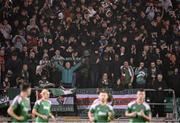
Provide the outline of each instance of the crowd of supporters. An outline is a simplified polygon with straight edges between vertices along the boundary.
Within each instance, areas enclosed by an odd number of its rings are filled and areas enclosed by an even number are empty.
[[[44,83],[53,85],[57,87],[61,85],[70,87],[85,88],[111,88],[116,90],[120,90],[130,88],[152,88],[160,90],[164,88],[173,88],[176,92],[180,94],[180,76],[179,68],[180,62],[179,58],[180,52],[179,35],[180,37],[180,3],[169,0],[0,0],[0,52],[1,88],[6,89],[10,87],[16,87],[23,82],[29,82],[33,86],[39,86]]]

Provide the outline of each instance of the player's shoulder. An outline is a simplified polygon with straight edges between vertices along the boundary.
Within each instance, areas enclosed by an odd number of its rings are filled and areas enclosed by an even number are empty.
[[[20,104],[22,100],[22,97],[19,95],[17,95],[13,100],[11,104],[12,106],[15,105]]]
[[[95,99],[92,104],[99,104],[100,103],[99,99]]]
[[[145,106],[146,110],[149,110],[150,109],[150,105],[146,102],[144,102],[143,105]]]
[[[43,100],[41,99],[38,100],[34,103],[40,105],[41,104]],[[49,100],[45,101],[50,104],[51,104],[51,101]]]
[[[136,105],[136,101],[134,100],[135,101],[130,101],[132,102],[128,103],[128,107],[132,107],[135,103]]]
[[[41,104],[41,100],[37,100],[35,103],[36,105],[40,105]]]
[[[19,95],[17,95],[14,99],[15,102],[16,100],[19,104],[22,100],[22,97]]]
[[[90,107],[91,110],[93,108],[94,109],[100,105],[99,103],[94,103],[96,104],[92,104]]]
[[[46,101],[51,105],[53,103],[49,100]]]
[[[109,104],[107,104],[107,107],[111,110],[113,110],[113,106]]]

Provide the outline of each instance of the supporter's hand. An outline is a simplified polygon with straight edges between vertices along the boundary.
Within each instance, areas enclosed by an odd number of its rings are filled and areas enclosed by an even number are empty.
[[[99,93],[100,89],[98,88],[97,87],[96,92]]]
[[[85,58],[82,58],[81,62],[84,64],[85,62]]]
[[[130,87],[132,87],[132,83],[131,82],[127,85]]]
[[[54,115],[51,115],[51,119],[52,118],[55,123],[56,121],[56,117],[55,119]]]
[[[65,49],[65,46],[60,46],[60,48]]]
[[[24,119],[24,117],[23,116],[19,116],[15,118],[19,121],[23,121]]]
[[[119,78],[117,81],[117,85],[120,85],[121,84],[121,80]]]
[[[91,123],[95,122],[94,121],[94,117],[92,117],[89,119]]]
[[[108,112],[108,121],[111,121],[113,119],[112,112]]]
[[[100,59],[99,61],[99,57],[96,61],[96,64],[99,63]]]
[[[141,111],[137,114],[140,116],[144,117],[145,116],[144,111]]]
[[[49,119],[48,118],[48,116],[44,115],[40,116],[45,120]]]
[[[55,48],[52,48],[48,50],[52,51],[55,50],[53,49]]]
[[[137,112],[132,112],[132,117],[136,117],[137,116]]]
[[[114,73],[112,73],[111,76],[114,77]]]

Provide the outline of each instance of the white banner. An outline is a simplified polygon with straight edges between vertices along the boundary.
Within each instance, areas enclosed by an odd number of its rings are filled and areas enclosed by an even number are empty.
[[[126,109],[129,102],[130,102],[136,99],[136,94],[126,94],[124,95],[113,95],[114,106],[113,104],[114,109]],[[76,95],[77,101],[77,105],[78,109],[89,109],[93,101],[98,98],[98,95],[96,94],[78,94]]]

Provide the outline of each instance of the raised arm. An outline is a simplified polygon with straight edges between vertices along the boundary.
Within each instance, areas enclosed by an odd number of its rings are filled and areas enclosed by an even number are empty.
[[[77,63],[79,64],[74,65],[71,69],[74,71],[80,67],[82,63],[82,62]]]
[[[65,68],[56,62],[54,62],[55,66],[58,70],[63,71]]]

